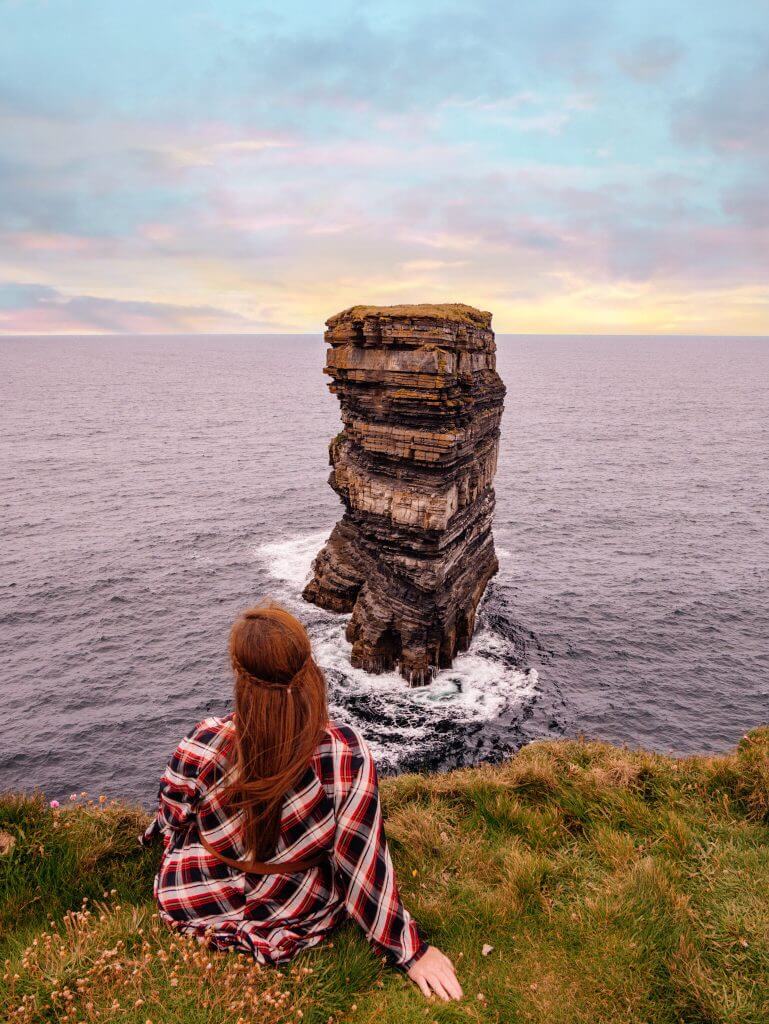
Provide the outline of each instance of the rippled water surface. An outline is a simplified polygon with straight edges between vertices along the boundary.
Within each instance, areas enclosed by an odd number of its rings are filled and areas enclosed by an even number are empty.
[[[726,749],[749,727],[769,721],[769,340],[761,339],[499,337],[499,369],[508,387],[497,487],[496,539],[501,569],[487,594],[473,647],[427,689],[409,690],[397,676],[373,677],[349,667],[343,619],[307,605],[298,597],[312,560],[341,511],[328,484],[327,441],[339,428],[338,405],[326,390],[320,337],[0,338],[0,454],[2,565],[0,584],[0,788],[44,787],[51,797],[78,789],[151,800],[159,772],[180,736],[200,717],[228,709],[231,684],[225,657],[226,631],[237,610],[269,594],[304,617],[329,680],[333,712],[364,729],[386,769],[448,766],[493,757],[537,736],[586,735],[682,753]]]

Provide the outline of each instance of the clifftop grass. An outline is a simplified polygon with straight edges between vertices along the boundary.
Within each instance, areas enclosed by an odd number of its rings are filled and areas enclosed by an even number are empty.
[[[731,755],[677,759],[580,741],[533,743],[506,763],[432,776],[406,776],[382,782],[389,837],[405,900],[435,942],[454,959],[467,997],[457,1004],[427,1003],[406,978],[382,966],[354,927],[342,928],[331,945],[304,954],[285,970],[263,969],[235,954],[218,954],[168,933],[154,918],[151,888],[157,853],[138,850],[135,837],[147,819],[143,812],[113,803],[79,805],[53,812],[42,797],[4,796],[0,803],[0,857],[0,930],[5,964],[0,990],[0,1018],[27,1024],[46,1021],[214,1024],[239,1021],[260,1024],[349,1022],[497,1022],[679,1024],[764,1024],[769,1018],[769,727],[751,732]]]
[[[361,320],[371,316],[423,319],[440,319],[453,321],[475,327],[490,327],[492,313],[461,303],[424,303],[420,304],[401,304],[388,306],[376,305],[356,305],[334,315],[325,322],[329,326],[343,319]]]

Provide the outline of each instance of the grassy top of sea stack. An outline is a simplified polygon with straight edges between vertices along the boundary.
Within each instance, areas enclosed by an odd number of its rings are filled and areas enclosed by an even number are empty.
[[[50,1021],[127,1024],[328,1024],[431,1024],[682,1024],[766,1024],[769,1009],[769,727],[750,732],[730,755],[673,758],[592,741],[535,742],[499,766],[484,766],[436,775],[408,775],[382,781],[386,825],[405,901],[435,943],[454,959],[466,996],[458,1005],[430,1005],[403,975],[384,968],[355,927],[344,926],[330,943],[305,953],[286,969],[259,968],[243,956],[214,953],[168,932],[155,917],[150,891],[158,853],[137,848],[136,835],[147,822],[146,812],[117,803],[79,800],[53,809],[43,797],[0,797],[0,942],[5,966],[0,984],[0,1019],[22,1024]]]
[[[490,327],[492,313],[461,303],[453,303],[435,304],[424,303],[420,304],[404,304],[388,306],[366,305],[358,305],[348,308],[325,321],[328,327],[341,320],[361,320],[372,317],[442,320],[460,323],[475,327]]]

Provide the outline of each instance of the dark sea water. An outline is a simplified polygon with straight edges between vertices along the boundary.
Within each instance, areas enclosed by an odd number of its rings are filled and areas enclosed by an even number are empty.
[[[151,801],[159,772],[180,736],[204,715],[228,710],[231,685],[225,654],[226,634],[234,614],[257,598],[275,596],[304,618],[328,678],[334,715],[362,727],[388,770],[449,766],[497,756],[533,738],[580,734],[677,753],[726,750],[748,729],[769,719],[769,339],[498,337],[500,372],[508,388],[497,484],[496,540],[501,570],[488,590],[473,647],[426,689],[409,690],[398,676],[373,677],[349,667],[343,619],[302,603],[299,594],[312,560],[342,510],[328,484],[327,442],[339,429],[338,407],[321,374],[325,349],[320,337],[199,337],[0,338],[0,733],[0,788],[43,788],[53,798],[79,790]]]

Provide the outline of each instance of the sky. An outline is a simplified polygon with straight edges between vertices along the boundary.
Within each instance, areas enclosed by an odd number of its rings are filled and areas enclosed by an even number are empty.
[[[769,0],[506,0],[260,3],[252,0],[0,0],[0,333],[316,333],[329,316],[351,304],[462,301],[493,312],[496,331],[530,333],[769,334]]]

